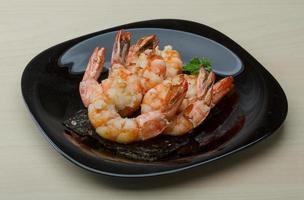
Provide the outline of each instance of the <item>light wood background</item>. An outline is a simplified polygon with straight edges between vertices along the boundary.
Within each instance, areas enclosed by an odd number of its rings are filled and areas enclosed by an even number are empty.
[[[209,199],[241,200],[246,199],[304,199],[304,124],[303,117],[304,77],[304,1],[279,0],[275,1],[199,1],[189,0],[183,1],[173,0],[167,1],[163,0],[141,1],[129,0],[125,1],[105,0],[86,1],[76,0],[54,0],[50,1],[32,0],[22,1],[10,0],[0,1],[0,92],[0,199],[113,199]],[[287,95],[289,103],[289,113],[284,125],[274,136],[244,151],[202,167],[180,174],[140,180],[115,179],[90,173],[75,166],[63,158],[51,148],[34,124],[22,100],[20,82],[23,69],[30,59],[43,50],[58,43],[75,37],[121,24],[154,18],[179,18],[201,22],[222,31],[246,49],[269,70],[280,83]]]

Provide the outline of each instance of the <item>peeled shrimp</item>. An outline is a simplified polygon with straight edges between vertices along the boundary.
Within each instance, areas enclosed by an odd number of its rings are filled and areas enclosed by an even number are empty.
[[[156,48],[159,41],[155,35],[149,35],[151,36],[146,36],[139,39],[135,44],[131,46],[126,60],[127,69],[133,73],[136,73],[139,77],[141,81],[141,86],[144,93],[155,86],[160,83],[165,79],[166,73],[166,64],[164,60],[161,56],[157,54]]]
[[[153,52],[153,54],[159,56],[158,58],[163,61],[164,61],[165,69],[165,78],[170,78],[182,73],[182,67],[183,63],[180,55],[178,51],[173,49],[170,45],[165,46],[163,50],[159,50],[159,47],[157,46],[158,42],[157,38],[153,36],[148,36],[141,38],[137,43],[130,48],[130,51],[128,55],[127,64],[132,67],[128,67],[133,71],[137,71],[145,66],[145,65],[148,61],[147,56],[147,54]],[[136,52],[136,50],[142,52],[140,53]]]
[[[166,77],[173,77],[177,75],[182,73],[182,68],[183,63],[180,55],[178,51],[173,49],[172,46],[168,45],[164,47],[164,48],[161,52],[160,50],[160,54],[164,60],[166,64]]]
[[[197,100],[199,92],[201,89],[202,83],[199,82],[199,76],[195,75],[188,75],[184,75],[188,83],[188,90],[186,96],[183,101],[180,107],[178,112],[181,112],[186,109],[187,106]],[[233,87],[233,78],[234,77],[230,76],[222,79],[214,84],[212,92],[212,99],[211,106],[213,107],[230,91]]]
[[[183,74],[182,74],[170,79],[168,79],[147,91],[147,92],[144,96],[141,106],[141,113],[145,113],[150,112],[156,110],[161,110],[167,106],[168,102],[168,98],[170,98],[173,96],[178,96],[183,95],[182,102],[186,95],[188,88],[188,83]],[[173,115],[171,114],[167,117],[172,118],[176,112],[179,108],[178,106],[176,110],[172,110]],[[185,83],[181,86],[185,89],[184,90],[180,90],[180,83],[183,82]],[[183,94],[178,94],[178,91],[182,93]]]
[[[170,79],[165,80],[164,83],[167,81],[172,80],[172,81],[177,80],[182,76],[187,81],[188,85],[188,89],[185,97],[176,115],[171,118],[170,124],[164,132],[165,134],[174,135],[181,135],[186,133],[197,126],[207,117],[209,113],[211,108],[215,105],[232,89],[233,85],[233,77],[227,77],[213,84],[215,76],[212,72],[208,73],[205,69],[201,69],[199,75],[189,75],[183,74]],[[154,88],[148,91],[145,95],[142,103],[141,112],[144,113],[159,109],[166,104],[163,101],[162,94],[167,92],[166,87],[160,87],[159,85]]]
[[[163,81],[165,79],[166,69],[166,65],[164,61],[161,56],[156,55],[152,50],[151,52],[147,53],[142,53],[139,58],[138,62],[145,63],[145,64],[141,66],[143,69],[139,75],[139,76],[141,80],[141,85],[143,89],[144,93],[145,92],[152,88]]]
[[[180,113],[172,120],[171,120],[169,125],[164,132],[165,134],[177,136],[178,135],[182,135],[188,132],[202,123],[208,115],[212,107],[212,99],[213,87],[215,76],[213,72],[211,72],[208,74],[204,68],[201,68],[199,76],[197,81],[200,89],[197,92],[197,97],[195,101],[191,103]]]
[[[189,81],[193,83],[194,77],[188,75],[188,82],[189,88],[185,99],[184,99],[181,107],[185,106],[181,112],[172,120],[169,125],[164,132],[165,134],[172,135],[180,135],[184,134],[188,132],[202,123],[208,115],[210,111],[233,87],[233,78],[230,76],[223,79],[213,84],[215,77],[212,71],[209,75],[203,67],[198,76],[195,84],[189,84]]]
[[[163,132],[168,125],[167,117],[175,114],[171,110],[176,111],[185,95],[187,82],[184,80],[176,84],[175,96],[170,93],[165,96],[167,100],[166,106],[160,110],[151,111],[140,115],[135,118],[122,118],[118,112],[116,105],[112,99],[108,97],[107,93],[105,93],[102,86],[97,80],[98,79],[102,69],[104,61],[105,49],[103,48],[96,48],[91,56],[90,61],[86,69],[83,79],[80,83],[80,95],[85,106],[88,107],[88,114],[90,122],[96,130],[97,134],[106,139],[120,143],[129,143],[142,140],[145,140],[156,136]]]
[[[141,86],[140,79],[137,75],[131,72],[125,67],[126,58],[129,48],[130,44],[131,32],[125,32],[121,30],[116,35],[112,54],[111,65],[109,74],[108,79],[102,80],[102,87],[105,94],[111,101],[114,104],[120,115],[125,116],[129,115],[140,108],[141,103],[143,95],[143,91]]]

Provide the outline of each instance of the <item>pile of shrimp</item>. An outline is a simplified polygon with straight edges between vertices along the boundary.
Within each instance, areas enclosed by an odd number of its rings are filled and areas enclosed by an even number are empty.
[[[131,33],[121,30],[116,35],[112,53],[111,62],[108,78],[98,83],[98,79],[104,67],[106,50],[103,48],[96,47],[93,52],[90,58],[82,80],[79,86],[80,95],[84,106],[88,108],[88,115],[91,123],[95,129],[97,134],[103,138],[120,143],[128,144],[133,142],[146,140],[157,136],[161,134],[165,134],[175,136],[186,134],[191,130],[200,125],[206,118],[211,110],[233,87],[233,77],[227,77],[215,83],[215,74],[212,72],[208,72],[202,67],[197,75],[188,75],[182,73],[182,67],[183,63],[179,52],[170,46],[165,46],[163,50],[159,50],[157,37],[154,35],[145,36],[138,40],[134,45],[130,46],[131,37]],[[140,114],[136,117],[129,117],[140,109]]]

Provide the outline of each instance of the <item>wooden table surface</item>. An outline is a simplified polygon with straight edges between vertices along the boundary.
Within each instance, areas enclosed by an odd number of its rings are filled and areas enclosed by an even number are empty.
[[[304,1],[242,1],[199,1],[189,0],[185,1],[169,0],[139,1],[130,0],[126,1],[104,0],[89,1],[71,0],[54,0],[50,1],[30,0],[24,1],[8,0],[1,1],[0,12],[0,83],[1,87],[0,102],[0,199],[82,199],[183,199],[224,199],[228,200],[259,199],[304,199],[304,122],[303,118],[304,104]],[[41,134],[29,115],[21,96],[20,81],[23,69],[30,59],[46,48],[61,42],[75,37],[121,24],[155,18],[179,18],[201,22],[217,29],[230,37],[246,49],[271,72],[285,90],[289,103],[289,113],[284,125],[276,134],[264,141],[244,151],[201,167],[180,174],[144,179],[129,180],[98,176],[77,167],[55,152]]]

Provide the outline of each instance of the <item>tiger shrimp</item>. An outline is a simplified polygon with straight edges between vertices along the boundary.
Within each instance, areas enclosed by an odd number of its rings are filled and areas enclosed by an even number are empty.
[[[83,103],[88,109],[88,117],[97,134],[102,137],[109,140],[125,144],[137,141],[146,140],[162,133],[168,125],[168,121],[167,117],[173,115],[172,110],[177,110],[181,103],[186,93],[187,87],[187,82],[184,80],[174,84],[174,94],[169,93],[167,96],[167,103],[165,108],[145,113],[133,118],[124,118],[120,115],[116,106],[112,99],[107,96],[103,89],[102,85],[97,81],[100,75],[104,62],[105,48],[96,48],[91,57],[82,80],[80,83],[80,93]]]

